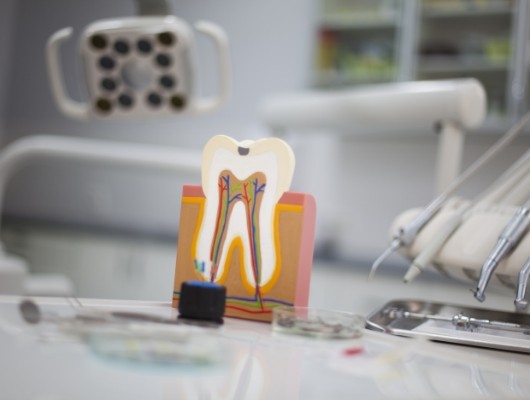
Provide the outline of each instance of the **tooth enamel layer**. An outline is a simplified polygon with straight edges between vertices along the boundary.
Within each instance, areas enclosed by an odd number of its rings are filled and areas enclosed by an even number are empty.
[[[283,193],[289,189],[294,169],[294,156],[290,147],[280,139],[273,138],[239,143],[226,136],[216,136],[209,141],[203,150],[202,175],[202,185],[205,198],[204,213],[198,235],[196,251],[194,259],[196,269],[206,280],[219,281],[223,279],[228,267],[227,258],[231,256],[234,246],[239,245],[240,259],[243,263],[243,276],[247,288],[262,288],[272,281],[279,266],[279,249],[276,248],[275,213],[276,206]]]

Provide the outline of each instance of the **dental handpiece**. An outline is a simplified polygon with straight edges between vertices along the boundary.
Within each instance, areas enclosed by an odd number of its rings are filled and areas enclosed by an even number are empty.
[[[445,243],[461,224],[464,214],[470,207],[465,207],[451,218],[442,228],[441,230],[422,252],[413,260],[403,279],[405,283],[408,283],[415,279],[430,263]]]
[[[530,222],[530,210],[526,204],[519,209],[510,220],[499,237],[495,246],[486,260],[482,267],[478,284],[474,294],[475,298],[482,303],[485,299],[485,290],[494,271],[498,265],[517,244],[525,232]]]
[[[528,303],[525,299],[526,292],[528,279],[530,275],[530,257],[523,266],[519,272],[516,297],[514,301],[515,308],[519,311],[524,311],[528,307]]]
[[[466,217],[467,213],[473,209],[474,205],[483,204],[492,204],[501,201],[505,204],[519,204],[523,201],[519,199],[525,194],[523,192],[518,198],[517,195],[520,191],[517,187],[517,183],[527,175],[530,180],[530,149],[523,155],[485,191],[475,198],[473,202],[457,211],[455,215],[444,225],[436,235],[417,256],[412,262],[404,277],[404,282],[409,283],[413,280],[431,264],[433,260],[447,241],[458,228]],[[524,186],[530,187],[530,184]]]
[[[491,147],[476,160],[459,176],[452,182],[446,190],[437,197],[411,222],[405,226],[398,229],[392,240],[390,246],[373,262],[368,279],[372,279],[382,262],[401,247],[407,247],[411,245],[419,232],[432,218],[440,209],[448,198],[473,175],[495,156],[512,142],[523,130],[530,120],[530,110]]]
[[[447,195],[444,193],[439,196],[433,201],[412,221],[403,227],[400,227],[395,234],[389,247],[376,259],[371,268],[369,279],[373,278],[378,268],[386,258],[401,247],[407,247],[411,245],[418,233],[432,218],[440,209],[447,199]]]

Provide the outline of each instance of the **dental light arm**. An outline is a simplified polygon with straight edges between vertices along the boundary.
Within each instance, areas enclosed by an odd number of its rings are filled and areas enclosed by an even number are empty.
[[[172,14],[172,0],[135,0],[135,4],[137,12],[137,15],[147,16],[150,15],[168,15]]]
[[[438,193],[442,192],[459,173],[463,143],[463,130],[478,127],[484,119],[486,110],[486,96],[482,86],[476,79],[458,79],[456,80],[408,82],[367,86],[349,90],[310,92],[287,95],[272,96],[264,102],[261,108],[261,117],[272,129],[279,130],[287,129],[306,130],[334,129],[344,135],[377,132],[388,132],[393,134],[397,131],[430,131],[434,128],[439,135],[437,178],[436,188]]]
[[[482,85],[476,79],[462,79],[458,80],[409,82],[371,85],[348,90],[332,91],[311,91],[299,93],[272,96],[263,103],[260,112],[262,118],[272,129],[291,129],[300,130],[333,129],[346,135],[375,132],[388,132],[393,133],[397,130],[431,131],[435,123],[443,123],[451,121],[466,129],[478,127],[485,117],[486,99]]]
[[[169,149],[165,147],[130,143],[112,142],[100,140],[36,135],[20,139],[6,146],[0,153],[0,210],[2,210],[6,187],[11,177],[27,161],[37,157],[59,158],[85,162],[103,163],[109,165],[123,165],[148,169],[175,172],[200,172],[201,158],[200,152],[178,149]],[[7,290],[11,293],[18,294],[24,290],[24,281],[28,269],[24,260],[6,253],[0,241],[0,289]],[[63,292],[54,292],[58,288],[48,288],[49,294],[63,295]],[[0,220],[0,238],[2,225]]]
[[[5,147],[0,154],[0,210],[3,209],[3,204],[5,189],[10,177],[28,160],[38,157],[69,160],[111,165],[122,165],[139,168],[145,168],[153,170],[176,172],[200,172],[201,160],[200,152],[175,148],[171,149],[159,146],[121,142],[115,142],[100,140],[41,135],[35,135],[22,138]],[[0,238],[1,236],[1,219],[0,221]]]

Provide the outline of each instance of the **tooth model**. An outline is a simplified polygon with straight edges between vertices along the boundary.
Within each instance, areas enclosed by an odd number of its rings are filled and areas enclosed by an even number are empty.
[[[290,147],[282,140],[275,138],[238,142],[227,136],[220,135],[210,139],[203,150],[202,169],[202,186],[184,186],[183,193],[173,299],[173,307],[178,305],[181,282],[189,280],[200,280],[218,283],[227,286],[227,295],[225,315],[270,322],[272,309],[280,305],[307,306],[313,251],[315,214],[316,209],[313,197],[307,194],[289,192],[295,165],[294,155]]]

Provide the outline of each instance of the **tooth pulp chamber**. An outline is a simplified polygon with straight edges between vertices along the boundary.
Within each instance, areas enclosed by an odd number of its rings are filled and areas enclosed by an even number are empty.
[[[210,259],[212,266],[210,273],[210,280],[215,281],[221,259],[222,251],[227,241],[228,229],[232,214],[235,214],[234,219],[238,222],[242,220],[240,213],[244,213],[244,218],[246,226],[246,241],[248,245],[243,247],[248,248],[250,255],[246,254],[246,259],[250,258],[250,263],[252,267],[252,277],[255,284],[261,285],[261,251],[259,213],[261,202],[266,185],[265,181],[265,177],[263,173],[256,173],[242,181],[238,180],[231,172],[224,170],[219,178],[218,189],[219,198],[216,222],[211,248]],[[243,204],[243,209],[241,212],[241,207],[235,208],[239,201]]]

